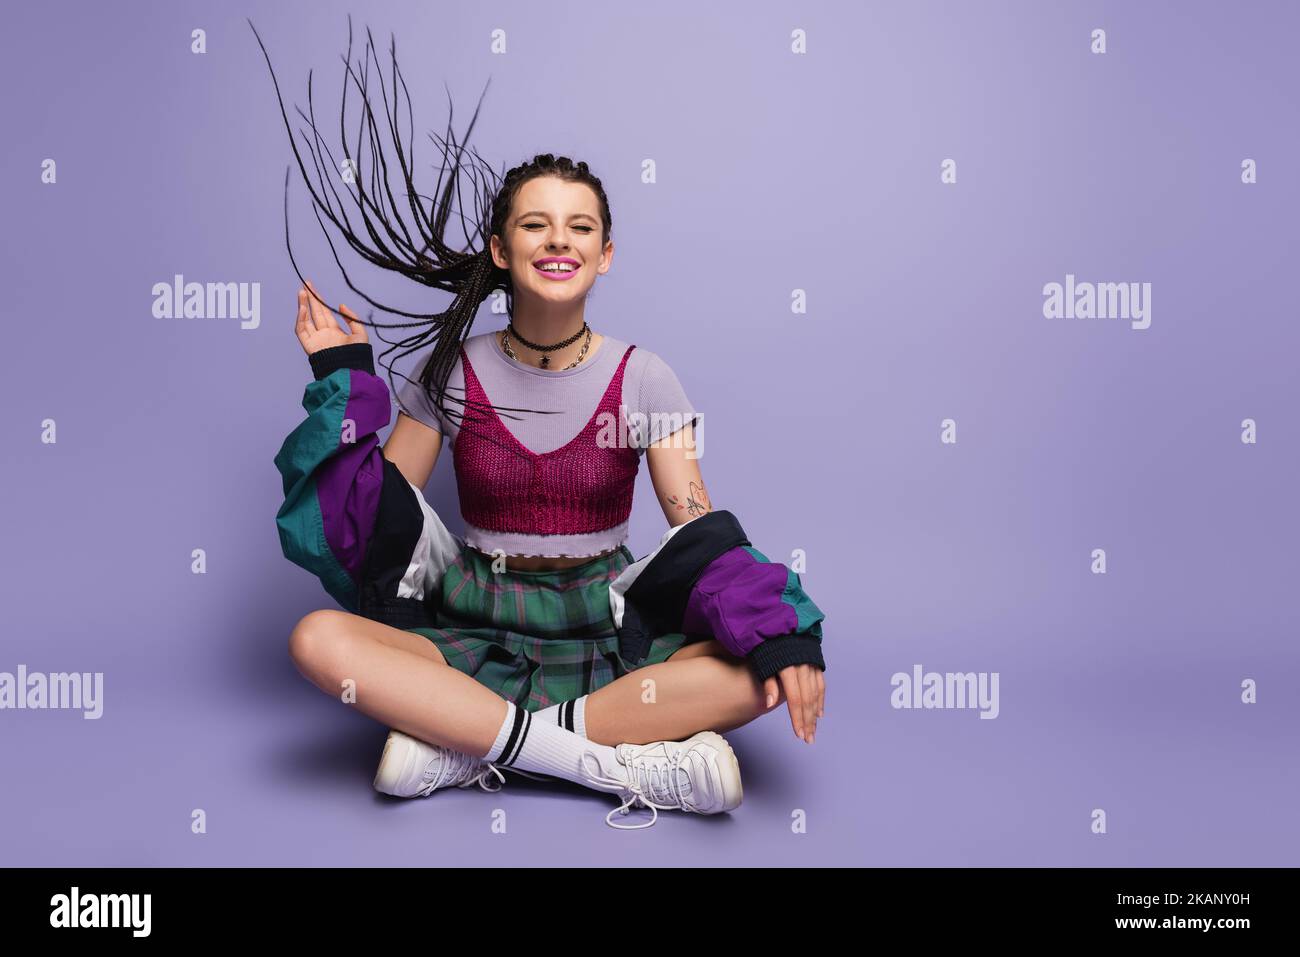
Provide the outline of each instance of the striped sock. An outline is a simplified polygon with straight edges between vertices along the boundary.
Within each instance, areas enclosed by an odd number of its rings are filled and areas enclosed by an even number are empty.
[[[576,699],[547,707],[534,713],[536,717],[544,719],[577,734],[583,738],[587,738],[585,723],[585,707],[588,695],[584,695]]]
[[[534,715],[506,700],[507,707],[504,720],[493,744],[483,759],[499,767],[511,768],[558,777],[596,790],[613,791],[613,786],[597,786],[588,778],[591,773],[622,781],[628,780],[627,770],[618,761],[614,748],[590,741],[547,720],[534,720]]]

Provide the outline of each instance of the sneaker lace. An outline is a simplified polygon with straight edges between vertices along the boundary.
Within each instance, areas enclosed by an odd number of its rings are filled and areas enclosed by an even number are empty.
[[[500,791],[504,784],[504,777],[499,769],[493,764],[489,762],[483,762],[481,771],[473,775],[465,781],[457,786],[463,788],[470,787],[477,783],[482,790],[492,793]],[[494,774],[498,782],[495,787],[489,786],[489,782]]]
[[[484,791],[492,793],[500,791],[504,784],[505,779],[500,768],[490,762],[482,761],[482,769],[457,786],[463,788],[470,787],[477,783]],[[534,774],[512,767],[507,767],[504,769],[538,781],[548,781],[553,779],[540,775]],[[494,775],[498,783],[494,787],[488,785],[491,780]]]
[[[498,769],[488,764],[474,775],[474,771],[480,765],[481,759],[445,748],[438,748],[438,757],[428,763],[433,767],[433,774],[419,787],[421,796],[427,797],[439,788],[448,787],[453,784],[460,788],[466,788],[473,784],[480,784],[484,791],[493,791],[494,788],[488,788],[484,778]],[[425,774],[429,774],[429,768],[425,768]]]
[[[693,810],[684,799],[679,781],[680,754],[667,753],[667,769],[652,765],[644,758],[645,754],[658,748],[662,750],[662,745],[650,744],[625,752],[624,761],[629,771],[629,779],[622,780],[604,775],[600,768],[598,756],[590,750],[584,752],[582,758],[582,771],[585,777],[594,784],[608,786],[625,794],[625,801],[606,815],[606,824],[617,829],[638,829],[653,826],[657,821],[659,809],[674,809]],[[615,814],[627,815],[633,807],[648,807],[652,813],[650,821],[634,825],[617,824],[612,819]],[[586,763],[589,756],[596,762],[597,771],[593,774]]]
[[[501,771],[496,765],[481,758],[448,749],[440,749],[439,760],[430,763],[436,766],[433,775],[420,787],[419,794],[427,796],[439,787],[455,785],[460,788],[468,788],[477,784],[482,790],[492,793],[502,790],[505,779]],[[505,769],[539,781],[547,781],[552,779],[539,775],[533,774],[511,767]],[[497,782],[495,787],[491,786],[493,776]]]

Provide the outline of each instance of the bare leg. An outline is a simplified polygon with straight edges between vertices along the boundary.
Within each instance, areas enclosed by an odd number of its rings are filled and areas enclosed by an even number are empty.
[[[290,654],[301,673],[324,692],[342,699],[348,679],[355,683],[355,708],[385,725],[424,741],[481,757],[489,752],[508,710],[504,699],[468,676],[448,666],[435,645],[424,637],[342,611],[320,610],[307,614],[294,628],[289,639]]]
[[[593,692],[586,701],[585,721],[587,737],[596,743],[612,745],[623,743],[642,744],[660,740],[681,740],[703,730],[726,731],[742,726],[767,711],[763,689],[746,662],[727,653],[717,641],[708,641],[685,646],[665,662],[640,668]],[[652,679],[653,698],[642,683]],[[773,709],[784,701],[784,693],[780,693]]]

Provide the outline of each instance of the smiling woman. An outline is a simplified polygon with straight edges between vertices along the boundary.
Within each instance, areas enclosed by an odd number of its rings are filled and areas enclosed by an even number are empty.
[[[333,696],[345,681],[367,689],[354,706],[391,728],[374,787],[395,796],[423,796],[445,786],[484,785],[504,767],[565,779],[624,798],[617,810],[670,808],[705,814],[731,811],[742,801],[739,762],[721,734],[786,702],[795,734],[810,744],[825,701],[819,609],[802,593],[798,577],[753,548],[728,512],[712,513],[693,437],[701,419],[666,361],[647,349],[592,330],[585,315],[590,290],[611,268],[614,250],[609,198],[588,164],[543,152],[496,179],[490,167],[450,134],[442,141],[447,184],[412,225],[402,221],[385,180],[398,169],[407,196],[418,197],[401,139],[400,82],[393,43],[392,115],[376,122],[348,51],[347,74],[361,91],[364,136],[389,129],[397,157],[365,171],[342,145],[354,175],[344,180],[362,227],[334,208],[338,187],[320,177],[334,163],[314,154],[317,186],[293,147],[318,210],[365,260],[454,295],[446,310],[427,314],[385,310],[417,322],[377,323],[339,304],[346,331],[309,281],[299,291],[295,331],[315,376],[302,401],[308,415],[275,456],[286,494],[276,520],[285,556],[317,575],[345,610],[306,614],[290,635],[290,653],[305,677]],[[613,582],[628,586],[641,571],[626,543],[636,477],[643,455],[670,534],[687,529],[623,599]],[[417,377],[395,392],[401,413],[385,444],[378,434],[392,419],[393,392],[378,375],[367,329],[421,329],[389,345],[401,357],[432,345]],[[452,534],[422,495],[445,442],[450,447],[465,535]],[[477,199],[477,251],[457,251],[443,236],[450,217],[463,214],[465,195]],[[470,336],[478,307],[496,289],[505,292],[506,328]],[[358,133],[359,157],[382,157],[381,146]],[[458,189],[467,156],[474,189]],[[324,138],[314,129],[303,138],[313,152]],[[636,626],[615,608],[643,614]],[[683,579],[668,569],[694,569]]]
[[[544,256],[533,261],[531,266],[552,281],[567,281],[573,278],[583,266],[579,260],[566,256]],[[529,232],[535,232],[546,229],[548,225],[548,214],[542,210],[533,210],[520,214],[520,228]],[[577,212],[570,215],[570,220],[579,222],[573,227],[576,232],[591,234],[601,225],[587,212]]]

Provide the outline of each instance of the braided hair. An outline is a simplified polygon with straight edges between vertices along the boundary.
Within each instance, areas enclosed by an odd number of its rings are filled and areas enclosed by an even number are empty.
[[[448,403],[471,404],[469,399],[447,395],[447,382],[481,303],[497,289],[504,290],[507,314],[513,319],[513,285],[509,270],[498,267],[491,257],[490,236],[503,236],[514,198],[525,183],[543,175],[588,185],[598,197],[602,216],[602,247],[610,240],[612,221],[608,199],[602,184],[585,163],[546,152],[500,175],[467,143],[481,108],[486,85],[462,141],[458,141],[452,128],[450,93],[447,135],[429,134],[443,152],[435,198],[417,193],[413,180],[414,152],[413,120],[409,94],[396,59],[395,38],[389,39],[392,80],[391,102],[369,29],[359,78],[352,65],[352,27],[349,15],[348,53],[345,57],[340,132],[343,160],[337,162],[316,127],[308,72],[308,113],[294,107],[312,132],[300,130],[316,170],[314,185],[294,138],[267,50],[253,27],[267,63],[296,160],[313,201],[313,210],[349,289],[376,309],[414,321],[383,323],[362,319],[389,348],[378,355],[379,361],[396,351],[392,363],[433,343],[417,379],[441,415],[458,421],[464,415]],[[419,313],[385,306],[355,287],[321,218],[327,219],[361,258],[374,265],[397,272],[421,284],[454,293],[450,306],[440,313]],[[405,188],[402,195],[414,223],[405,223],[389,183],[389,160],[385,157],[368,94],[370,62],[373,58],[384,107],[383,121],[394,143],[395,161]],[[349,78],[360,93],[362,117],[352,152],[344,134]],[[467,238],[467,249],[455,250],[443,239],[453,210],[453,194],[460,208],[456,210]],[[343,170],[344,191],[357,207],[358,227],[349,220],[334,177],[325,172]],[[290,168],[285,169],[285,241],[295,273],[304,280],[293,256],[288,224],[288,189]],[[460,174],[468,174],[474,215],[465,216]],[[406,95],[407,145],[403,145],[399,119],[399,88]],[[368,188],[359,162],[363,147],[370,157]],[[415,330],[393,341],[383,337],[383,329]],[[549,412],[486,405],[498,411]],[[387,364],[390,386],[394,374],[413,381]]]

